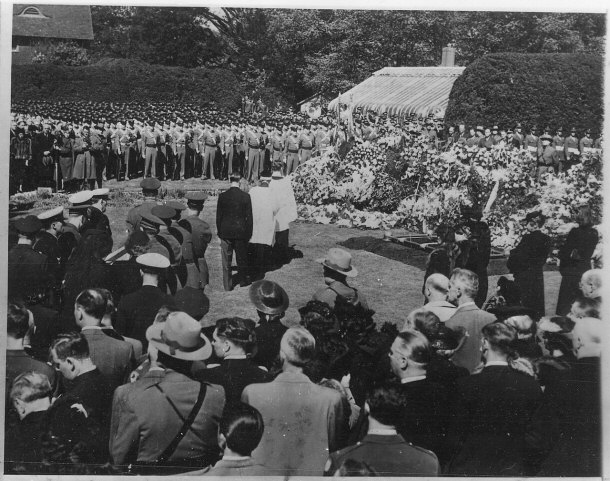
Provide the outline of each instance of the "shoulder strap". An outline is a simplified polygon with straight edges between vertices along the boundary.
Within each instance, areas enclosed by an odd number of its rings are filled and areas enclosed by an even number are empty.
[[[187,418],[184,422],[179,432],[165,449],[162,454],[158,457],[157,462],[159,464],[165,463],[172,455],[182,439],[191,427],[195,419],[201,408],[206,392],[206,383],[200,383],[200,390],[196,402]],[[174,404],[158,385],[155,386],[163,393],[174,409],[176,409]]]

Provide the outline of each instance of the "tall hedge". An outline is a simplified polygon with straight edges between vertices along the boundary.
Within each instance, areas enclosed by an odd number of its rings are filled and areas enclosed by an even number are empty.
[[[565,130],[573,126],[580,131],[589,127],[599,133],[603,120],[603,58],[594,55],[572,54],[535,54],[501,53],[487,55],[469,65],[453,85],[445,118],[446,123],[453,124],[462,121],[469,125],[482,125],[490,126],[497,122],[501,126],[512,127],[520,121],[525,127],[535,125],[539,128],[563,126]]]
[[[198,68],[192,69],[151,65],[138,61],[114,60],[106,60],[93,65],[80,67],[70,67],[47,64],[19,65],[12,65],[12,101],[37,100],[72,100],[126,102],[134,101],[173,102],[182,102],[201,105],[214,100],[218,106],[234,109],[241,105],[241,90],[239,80],[231,71],[219,68],[215,69]]]

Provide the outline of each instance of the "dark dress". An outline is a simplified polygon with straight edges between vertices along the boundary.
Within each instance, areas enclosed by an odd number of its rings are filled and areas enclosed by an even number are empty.
[[[490,260],[491,250],[491,233],[487,223],[480,221],[473,221],[465,224],[470,230],[470,234],[465,246],[463,268],[470,270],[476,273],[479,279],[479,289],[475,301],[476,305],[481,309],[487,298],[488,284],[488,279],[487,268]]]
[[[280,343],[283,336],[287,329],[280,321],[263,321],[256,327],[255,331],[257,342],[258,351],[253,358],[254,363],[266,367],[269,371],[278,357],[280,349]]]
[[[521,296],[522,305],[531,308],[536,312],[538,317],[544,316],[545,312],[544,281],[543,274],[543,270],[551,245],[551,241],[550,237],[538,230],[533,232],[525,234],[518,245],[511,252],[506,266],[513,275]]]
[[[486,366],[480,373],[458,380],[458,397],[456,409],[456,418],[451,430],[455,444],[459,449],[449,465],[447,474],[465,476],[521,476],[528,474],[529,454],[525,440],[526,432],[533,414],[541,401],[542,392],[535,378],[514,370],[508,366]]]
[[[560,271],[562,278],[558,299],[556,314],[563,316],[570,312],[572,303],[579,293],[579,284],[582,274],[586,271],[590,269],[590,260],[593,253],[598,242],[599,236],[597,231],[592,227],[576,227],[570,231],[563,246],[559,249]]]

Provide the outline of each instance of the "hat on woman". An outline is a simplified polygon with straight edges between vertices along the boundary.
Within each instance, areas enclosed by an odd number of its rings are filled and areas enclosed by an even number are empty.
[[[355,277],[358,273],[357,269],[351,265],[352,258],[350,253],[340,248],[333,248],[329,249],[325,258],[317,259],[316,262],[320,263],[326,267],[348,277]]]
[[[252,284],[249,291],[250,298],[257,310],[267,314],[278,314],[286,311],[289,305],[289,298],[285,290],[278,284],[272,281],[266,280],[259,280]]]
[[[174,358],[189,361],[207,360],[211,355],[212,351],[211,343],[202,332],[200,323],[186,313],[177,311],[169,314],[166,321],[162,323],[153,324],[146,330],[146,337],[149,343],[160,351]]]

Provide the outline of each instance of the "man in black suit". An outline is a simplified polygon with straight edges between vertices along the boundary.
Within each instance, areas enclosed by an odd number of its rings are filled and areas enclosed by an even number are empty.
[[[244,388],[250,384],[268,382],[272,380],[268,372],[255,364],[252,360],[251,355],[256,345],[256,336],[254,330],[254,323],[250,320],[237,317],[218,319],[213,335],[212,344],[215,355],[222,360],[221,364],[198,372],[194,379],[222,386],[225,391],[227,405],[239,402]]]
[[[8,253],[8,290],[9,296],[13,295],[25,298],[32,296],[43,296],[52,283],[52,275],[49,270],[49,262],[47,256],[33,250],[32,246],[36,235],[43,227],[42,222],[35,216],[29,215],[14,222],[14,226],[18,234],[18,243]]]
[[[119,334],[139,340],[143,346],[145,352],[148,345],[146,338],[146,330],[152,323],[161,305],[174,305],[173,299],[158,287],[160,275],[169,267],[169,259],[161,254],[153,253],[146,253],[137,257],[136,261],[139,266],[142,277],[142,287],[136,291],[121,298],[118,307],[115,329]]]
[[[400,390],[403,397],[403,408],[399,417],[396,422],[397,431],[405,440],[413,444],[432,451],[438,456],[441,466],[447,461],[448,450],[446,441],[449,413],[448,393],[446,388],[441,384],[427,380],[427,367],[430,361],[431,353],[428,339],[420,332],[413,330],[407,330],[398,334],[391,347],[389,352],[391,369],[400,381]]]
[[[220,194],[218,199],[216,220],[218,236],[221,240],[222,261],[223,269],[223,284],[226,291],[233,290],[233,285],[231,277],[233,250],[235,250],[239,282],[242,287],[248,285],[248,265],[247,252],[248,242],[252,234],[252,204],[248,194],[240,190],[239,186],[240,176],[236,174],[230,177],[231,186],[227,191]]]

